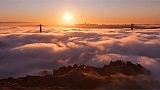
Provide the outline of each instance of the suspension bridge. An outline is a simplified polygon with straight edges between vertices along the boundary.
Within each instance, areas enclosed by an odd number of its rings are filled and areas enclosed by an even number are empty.
[[[66,30],[59,29],[55,29],[55,27],[53,27],[45,25],[40,24],[38,25],[26,25],[14,26],[10,25],[12,26],[7,25],[9,26],[0,26],[0,34],[15,33],[56,33],[65,31]],[[135,24],[131,24],[126,26],[128,27],[126,28],[130,28],[130,30],[141,29],[155,29],[160,28],[160,25],[141,25]],[[119,24],[118,27],[119,27],[124,28],[124,24],[123,26],[122,24],[123,27],[121,27]],[[92,28],[95,29],[101,29],[97,27],[98,28]],[[85,29],[89,29],[90,28],[85,28],[85,25],[84,27]],[[109,24],[108,27],[110,27]],[[115,29],[116,27],[116,26],[114,27]],[[64,26],[63,29],[65,28]],[[83,30],[82,27],[81,29]]]

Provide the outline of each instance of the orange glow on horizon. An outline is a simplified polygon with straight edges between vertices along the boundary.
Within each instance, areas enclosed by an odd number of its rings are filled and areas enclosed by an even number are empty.
[[[73,9],[73,10],[66,11],[68,10],[57,11],[57,13],[52,12],[43,16],[46,18],[41,18],[43,17],[37,15],[36,17],[32,16],[19,15],[19,18],[16,17],[18,16],[13,15],[9,17],[5,18],[1,18],[5,20],[1,20],[3,21],[7,21],[12,22],[18,21],[27,22],[35,22],[43,24],[57,25],[61,25],[65,26],[67,25],[84,24],[86,21],[86,23],[97,24],[128,24],[132,23],[139,24],[160,24],[160,17],[158,17],[158,14],[152,15],[156,17],[150,17],[150,15],[145,15],[145,16],[142,14],[137,15],[127,14],[126,12],[126,15],[118,16],[110,14],[110,13],[102,15],[89,13],[84,12],[82,13],[77,11]]]

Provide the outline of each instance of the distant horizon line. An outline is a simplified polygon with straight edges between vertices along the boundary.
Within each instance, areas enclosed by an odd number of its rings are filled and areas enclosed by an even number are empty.
[[[115,25],[119,24],[120,25],[129,24],[133,24],[146,25],[160,25],[160,23],[91,23],[86,22],[82,23],[77,23],[73,24],[73,25],[84,24],[91,24],[104,25]],[[17,21],[0,21],[0,23],[20,23],[18,24],[25,23],[31,23],[38,24],[38,23],[43,25],[43,23],[37,22],[31,22]],[[55,25],[59,25],[57,26],[62,25],[63,27],[63,24],[53,24],[49,22],[46,24]],[[72,25],[68,25],[71,26],[72,26]]]

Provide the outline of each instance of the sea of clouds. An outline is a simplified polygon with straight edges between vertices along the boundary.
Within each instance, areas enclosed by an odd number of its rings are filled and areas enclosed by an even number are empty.
[[[84,29],[60,28],[56,28],[49,30],[44,28],[43,33],[37,33],[40,31],[37,29],[31,31],[27,31],[32,28],[28,28],[6,27],[1,27],[0,30],[0,78],[16,77],[21,76],[31,75],[39,71],[44,70],[52,70],[64,65],[82,64],[96,66],[101,68],[104,64],[108,64],[111,61],[119,60],[130,61],[134,63],[138,63],[148,69],[152,72],[152,77],[157,80],[160,80],[160,71],[159,73],[160,67],[160,29],[137,29],[133,30],[127,29]]]

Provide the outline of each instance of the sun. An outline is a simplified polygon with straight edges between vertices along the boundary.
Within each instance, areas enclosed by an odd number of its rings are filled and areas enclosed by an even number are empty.
[[[70,13],[65,13],[64,18],[66,21],[71,21],[72,17]]]

